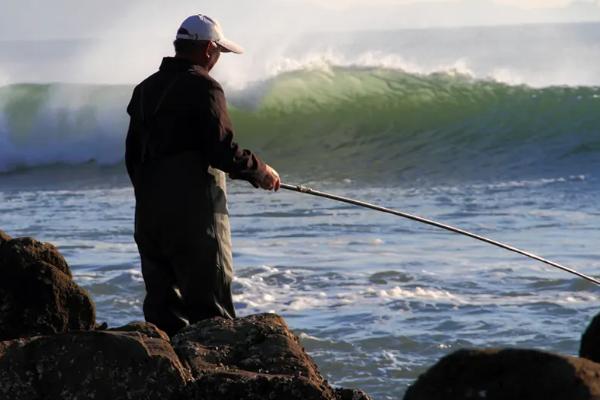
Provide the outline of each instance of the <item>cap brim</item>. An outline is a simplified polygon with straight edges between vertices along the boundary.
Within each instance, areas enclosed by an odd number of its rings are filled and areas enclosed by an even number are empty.
[[[242,47],[234,42],[224,38],[215,43],[217,43],[221,48],[221,52],[231,52],[237,54],[242,54],[244,51]]]

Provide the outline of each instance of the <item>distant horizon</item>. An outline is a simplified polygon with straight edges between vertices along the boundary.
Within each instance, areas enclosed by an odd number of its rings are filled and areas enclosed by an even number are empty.
[[[320,31],[352,31],[370,27],[386,30],[450,27],[497,26],[531,24],[552,24],[600,22],[600,0],[328,0],[255,0],[251,4],[232,0],[208,0],[200,4],[191,0],[181,0],[174,4],[167,4],[159,0],[133,0],[124,4],[117,0],[92,1],[83,3],[73,0],[58,0],[51,3],[41,3],[36,0],[7,0],[3,5],[3,12],[0,16],[0,36],[6,40],[70,39],[84,37],[98,38],[118,36],[135,36],[140,35],[158,37],[170,36],[184,17],[191,14],[202,13],[218,18],[228,36],[260,39],[273,35],[284,35]]]
[[[549,22],[500,23],[496,25],[457,25],[422,27],[409,27],[373,29],[355,30],[346,29],[342,30],[319,30],[311,32],[306,32],[300,35],[311,35],[323,33],[328,34],[373,33],[379,33],[405,31],[449,30],[472,29],[487,29],[528,26],[535,26],[539,27],[546,26],[585,25],[600,25],[600,20],[591,20],[587,21],[583,20],[581,21]],[[73,37],[51,38],[29,39],[15,38],[17,39],[4,39],[0,38],[0,43],[32,43],[55,42],[76,42],[105,40],[106,36],[91,36],[87,37]],[[149,36],[154,38],[167,39],[170,43],[174,40],[172,35],[164,35],[160,36]]]

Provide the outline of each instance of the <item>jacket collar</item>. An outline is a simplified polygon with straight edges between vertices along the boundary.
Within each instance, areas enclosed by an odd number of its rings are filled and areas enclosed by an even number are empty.
[[[197,66],[188,60],[180,58],[172,57],[164,57],[161,64],[159,69],[160,71],[175,72],[182,72],[187,71]]]

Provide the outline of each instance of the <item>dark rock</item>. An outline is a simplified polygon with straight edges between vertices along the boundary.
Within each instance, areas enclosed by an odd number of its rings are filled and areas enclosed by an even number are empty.
[[[274,399],[297,400],[332,400],[336,399],[331,390],[327,391],[305,378],[281,375],[260,374],[241,371],[214,371],[211,373],[202,375],[189,385],[185,398],[192,400],[203,400],[207,399],[216,400],[234,399],[239,400],[269,400]]]
[[[141,321],[135,321],[129,323],[126,325],[121,327],[113,328],[108,329],[108,331],[127,332],[138,332],[146,336],[154,338],[162,339],[168,342],[171,341],[169,337],[164,331],[160,330],[157,326],[152,323]]]
[[[4,243],[10,241],[12,238],[7,234],[4,231],[0,230],[0,248],[3,244]]]
[[[101,331],[106,330],[108,329],[108,325],[107,322],[104,322],[100,323],[96,323],[94,327],[94,330],[99,330]]]
[[[230,368],[254,372],[269,373],[285,375],[300,375],[314,381],[322,381],[323,379],[318,372],[317,367],[301,346],[298,339],[288,328],[282,317],[274,314],[260,314],[232,320],[221,318],[215,318],[202,321],[185,328],[172,338],[173,346],[182,359],[190,364],[192,371],[196,376],[221,365],[226,365]]]
[[[320,374],[315,363],[305,352],[296,336],[290,331],[282,318],[274,314],[261,314],[233,320],[218,318],[202,321],[185,328],[172,338],[173,345],[180,358],[191,371],[195,380],[188,388],[188,397],[194,399],[245,399],[250,400],[277,399],[302,400],[321,399],[325,400],[346,399],[343,395],[348,392],[335,391]]]
[[[359,389],[353,389],[339,388],[335,390],[336,400],[370,400],[370,397],[363,391]]]
[[[558,355],[534,350],[505,349],[503,350],[460,350],[443,358],[419,378],[406,392],[404,400],[461,400],[465,399],[512,400],[584,400],[600,398],[600,365],[585,359]]]
[[[95,308],[87,292],[75,284],[71,278],[53,266],[43,261],[33,261],[29,263],[0,264],[0,340],[5,340],[30,336],[60,333],[72,330],[88,330],[94,328],[95,320]]]
[[[189,372],[181,364],[169,343],[164,340],[133,332],[107,332],[89,331],[23,339],[0,343],[0,398],[13,400],[40,399],[82,400],[87,399],[121,399],[160,400],[179,399],[179,395],[190,377]]]
[[[600,362],[600,314],[597,314],[592,320],[586,330],[582,336],[580,345],[579,356],[596,362]]]
[[[42,261],[53,266],[71,278],[72,276],[70,269],[65,259],[53,245],[48,243],[43,243],[31,238],[26,237],[7,240],[0,248],[0,270],[4,267],[14,267],[23,266],[38,261]]]

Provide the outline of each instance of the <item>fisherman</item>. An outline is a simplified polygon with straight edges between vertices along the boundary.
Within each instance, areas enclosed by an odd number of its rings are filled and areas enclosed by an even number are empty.
[[[241,47],[225,38],[219,23],[205,15],[193,15],[183,21],[174,40],[175,57],[164,57],[158,71],[136,86],[127,110],[131,118],[126,141],[126,167],[136,195],[135,238],[139,250],[146,293],[143,308],[145,319],[172,335],[187,325],[210,317],[236,318],[231,293],[231,283],[233,275],[230,232],[226,201],[225,172],[233,179],[241,179],[266,190],[278,190],[280,185],[279,174],[250,151],[241,149],[233,139],[233,131],[222,87],[209,74],[223,52],[242,53]]]

